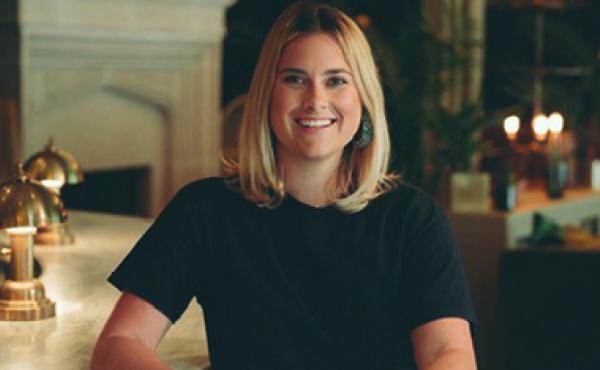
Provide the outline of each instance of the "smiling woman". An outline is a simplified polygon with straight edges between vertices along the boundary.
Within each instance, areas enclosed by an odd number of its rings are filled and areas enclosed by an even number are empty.
[[[331,7],[297,3],[282,14],[270,31],[262,48],[249,92],[240,132],[239,160],[226,170],[249,200],[271,208],[280,205],[287,193],[311,205],[335,204],[341,211],[356,212],[364,208],[369,201],[393,188],[398,177],[388,173],[390,145],[381,86],[369,44],[359,27],[346,15]],[[290,161],[279,156],[288,154],[291,141],[298,147],[310,145],[313,155],[322,156],[323,161]],[[282,136],[281,120],[296,121],[302,119],[306,126],[332,125],[325,130],[292,130],[293,125],[288,125],[286,137]],[[296,173],[301,165],[306,172],[309,162],[312,175],[307,178]],[[333,140],[328,146],[316,145],[318,136],[324,141]],[[362,142],[360,146],[346,145],[352,137]],[[294,109],[283,118],[279,109]],[[316,133],[328,131],[318,135],[306,136],[300,133]],[[301,184],[296,184],[290,178],[302,178]],[[373,140],[361,140],[364,135]],[[309,178],[317,182],[306,183]],[[272,132],[277,140],[273,141]]]
[[[108,280],[124,292],[98,341],[93,363],[98,368],[163,368],[153,351],[170,325],[177,321],[193,296],[203,306],[211,361],[214,370],[274,370],[389,369],[410,370],[475,369],[475,363],[469,327],[476,321],[467,284],[452,233],[443,213],[429,196],[388,173],[389,143],[382,91],[369,45],[356,23],[335,8],[303,1],[290,6],[275,23],[263,46],[246,102],[240,130],[238,158],[228,162],[227,179],[215,178],[195,181],[180,191]]]

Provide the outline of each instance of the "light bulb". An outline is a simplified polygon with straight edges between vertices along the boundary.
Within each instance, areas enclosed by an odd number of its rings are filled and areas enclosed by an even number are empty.
[[[10,234],[14,235],[18,235],[35,234],[36,230],[36,227],[32,226],[26,226],[22,227],[14,227],[6,228],[7,233],[10,235]]]
[[[60,188],[64,185],[64,181],[60,180],[55,180],[48,179],[44,180],[41,180],[40,183],[51,190],[52,190],[57,193],[59,192]]]
[[[550,132],[554,134],[558,134],[558,133],[562,132],[564,125],[564,120],[563,116],[559,113],[557,112],[553,112],[548,118],[548,127]]]
[[[542,141],[544,140],[548,132],[549,127],[548,126],[548,117],[547,117],[543,114],[537,114],[533,119],[532,126],[535,136],[536,140]]]
[[[520,127],[520,121],[519,117],[515,115],[511,115],[506,118],[503,123],[503,127],[505,132],[507,136],[510,140],[514,140],[516,138],[518,131]]]

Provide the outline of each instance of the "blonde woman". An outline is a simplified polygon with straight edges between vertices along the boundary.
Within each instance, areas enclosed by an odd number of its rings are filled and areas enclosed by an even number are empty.
[[[227,165],[228,177],[198,180],[180,191],[108,280],[123,292],[98,341],[92,361],[94,369],[164,369],[154,350],[169,327],[176,322],[193,297],[203,306],[212,368],[216,370],[451,369],[476,369],[469,324],[475,317],[455,243],[445,217],[428,195],[387,173],[389,143],[382,91],[369,45],[359,27],[349,18],[335,8],[302,1],[289,7],[275,23],[264,44],[250,88],[241,127],[238,157]]]

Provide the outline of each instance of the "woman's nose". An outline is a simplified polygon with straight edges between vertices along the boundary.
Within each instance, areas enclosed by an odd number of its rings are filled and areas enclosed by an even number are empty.
[[[328,107],[328,103],[327,94],[323,87],[318,84],[312,84],[307,87],[303,100],[303,108],[309,110],[315,110],[325,109]]]

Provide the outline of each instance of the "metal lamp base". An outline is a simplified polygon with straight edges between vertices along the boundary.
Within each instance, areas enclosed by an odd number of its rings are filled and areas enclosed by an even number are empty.
[[[34,243],[37,245],[51,246],[70,245],[74,243],[74,236],[70,232],[68,227],[66,223],[61,224],[55,224],[51,226],[47,227],[38,227],[38,231],[34,236]]]
[[[43,284],[39,281],[35,279],[33,280],[23,281],[5,280],[0,286],[0,321],[27,321],[40,320],[53,317],[55,316],[55,303],[45,296],[45,290]]]

